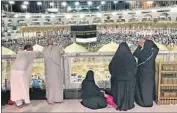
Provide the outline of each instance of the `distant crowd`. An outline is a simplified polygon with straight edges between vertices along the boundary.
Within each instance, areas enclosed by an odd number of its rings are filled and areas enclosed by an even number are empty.
[[[142,39],[150,39],[162,44],[167,45],[177,45],[177,36],[174,30],[169,32],[170,31],[164,30],[158,30],[150,29],[146,30],[140,29],[132,30],[134,29],[125,29],[107,28],[99,28],[97,31],[97,42],[93,43],[86,44],[82,44],[82,46],[86,47],[88,50],[92,51],[96,50],[105,44],[107,44],[111,42],[112,41],[118,44],[119,44],[124,41],[125,42],[129,45],[130,48],[134,48],[137,46],[136,43],[138,41]],[[14,51],[22,50],[24,45],[26,44],[30,44],[32,45],[37,44],[43,46],[47,45],[45,40],[53,38],[51,39],[53,39],[55,43],[60,43],[64,48],[69,45],[73,43],[75,37],[67,30],[61,30],[57,32],[52,32],[47,34],[29,37],[20,38],[14,39],[2,39],[2,46],[6,47]]]

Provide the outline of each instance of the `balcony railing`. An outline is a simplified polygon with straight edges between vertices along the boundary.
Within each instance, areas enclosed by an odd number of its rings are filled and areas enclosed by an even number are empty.
[[[62,58],[62,69],[64,72],[64,83],[65,89],[67,89],[80,88],[82,80],[85,78],[85,73],[89,70],[91,69],[95,71],[96,75],[95,76],[97,82],[100,87],[105,88],[110,87],[109,78],[110,80],[110,75],[108,69],[108,65],[114,53],[109,53],[104,52],[98,53],[99,52],[92,53],[94,52],[90,53],[71,53],[65,54]],[[16,57],[17,56],[9,56],[5,55],[3,56],[2,57],[2,89],[9,89],[9,88],[10,80],[9,82],[11,66],[13,63]],[[44,88],[45,83],[44,68],[44,64],[42,56],[38,57],[40,58],[35,59],[35,60],[33,64],[33,69],[31,83],[30,83],[32,88],[33,80],[36,79],[37,79],[42,89],[43,88]],[[160,51],[156,59],[157,62],[162,61],[177,61],[177,51]],[[81,66],[80,68],[78,67]]]

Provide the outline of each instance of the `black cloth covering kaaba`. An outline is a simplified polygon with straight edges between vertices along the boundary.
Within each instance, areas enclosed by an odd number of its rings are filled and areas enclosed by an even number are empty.
[[[94,76],[94,72],[90,70],[89,70],[86,75],[86,78],[83,80],[82,85],[82,93],[81,97],[82,99],[81,104],[86,107],[92,109],[96,109],[105,108],[107,105],[106,100],[103,93],[101,92],[99,88],[95,83]]]
[[[135,75],[137,70],[137,66],[136,61],[127,44],[127,43],[124,42],[120,44],[112,60],[109,65],[109,71],[111,75],[111,90],[114,100],[118,107],[117,106],[117,110],[125,110],[123,111],[129,110],[133,108],[134,108],[134,102],[135,84]]]
[[[150,40],[146,40],[144,44],[144,47],[138,46],[134,53],[133,52],[134,56],[138,58],[138,68],[136,76],[137,85],[136,86],[136,93],[135,100],[137,104],[143,107],[149,107],[153,106],[153,101],[155,97],[155,60],[158,53],[159,49],[155,44],[154,42]]]

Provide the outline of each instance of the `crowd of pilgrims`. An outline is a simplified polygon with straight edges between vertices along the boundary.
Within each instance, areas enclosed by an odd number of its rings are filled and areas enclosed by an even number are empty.
[[[94,44],[88,44],[88,48],[92,46],[97,47],[110,42],[113,41],[120,44],[113,57],[109,65],[109,71],[111,75],[111,91],[106,90],[102,91],[100,89],[96,84],[94,78],[94,73],[91,69],[87,72],[86,77],[82,82],[82,90],[81,88],[82,93],[81,97],[82,99],[81,103],[82,105],[91,109],[98,109],[107,107],[107,105],[110,105],[118,110],[122,111],[126,111],[131,109],[135,107],[134,102],[143,107],[153,107],[153,101],[155,98],[155,60],[158,53],[159,49],[156,45],[152,40],[168,45],[168,44],[175,45],[177,44],[177,36],[173,34],[169,33],[162,33],[158,32],[149,34],[145,33],[144,34],[138,31],[120,31],[112,32],[112,30],[109,32],[102,30],[101,29],[101,33],[98,29],[98,41]],[[58,43],[65,47],[73,43],[73,37],[71,33],[65,34],[61,33],[54,35],[40,36],[29,38],[24,38],[14,39],[2,40],[2,45],[13,50],[18,51],[26,44],[38,44],[44,46],[46,40],[52,38],[56,44]],[[137,47],[132,55],[131,48],[132,46]],[[136,62],[135,57],[138,59],[138,63]]]
[[[162,29],[156,30],[158,29],[148,29],[144,30],[140,29],[122,29],[104,28],[99,28],[97,32],[97,42],[93,43],[85,44],[80,44],[89,50],[90,51],[97,51],[100,47],[113,41],[114,42],[118,44],[119,44],[124,41],[125,42],[127,42],[130,47],[130,48],[134,48],[137,46],[136,43],[138,41],[142,39],[150,39],[162,44],[167,45],[177,45],[177,36],[174,32]],[[74,37],[72,33],[71,33],[67,30],[61,30],[57,32],[53,32],[46,34],[40,36],[40,35],[29,37],[20,38],[14,39],[2,39],[2,46],[6,47],[16,52],[23,49],[23,45],[27,44],[31,44],[32,45],[37,44],[43,46],[47,45],[45,40],[50,39],[52,38],[56,43],[60,43],[64,48],[68,46],[74,42]]]
[[[82,105],[91,109],[99,109],[107,107],[107,105],[109,105],[121,111],[126,111],[131,109],[135,107],[134,103],[136,102],[139,106],[144,107],[152,107],[153,105],[153,101],[155,98],[155,60],[158,53],[159,49],[152,40],[146,40],[145,42],[141,41],[138,42],[138,46],[133,54],[132,53],[127,43],[126,42],[122,42],[119,46],[117,50],[108,67],[109,67],[109,71],[111,75],[111,90],[106,90],[102,91],[96,84],[94,78],[94,72],[91,70],[88,71],[85,78],[82,83],[82,99],[81,103]],[[138,63],[136,62],[135,57],[138,59]]]

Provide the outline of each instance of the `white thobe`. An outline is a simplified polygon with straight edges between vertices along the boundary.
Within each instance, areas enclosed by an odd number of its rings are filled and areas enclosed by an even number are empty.
[[[64,50],[61,48],[63,47],[50,45],[49,46],[44,48],[43,50],[45,66],[45,76],[46,92],[46,96],[49,103],[60,102],[64,101],[63,100],[63,72],[61,58],[61,54],[64,54]]]
[[[30,103],[29,92],[30,76],[31,78],[32,68],[33,60],[41,54],[41,52],[27,51],[20,51],[17,55],[17,57],[14,64],[12,66],[10,79],[11,93],[11,100],[17,102],[15,101],[23,100],[26,104]]]

